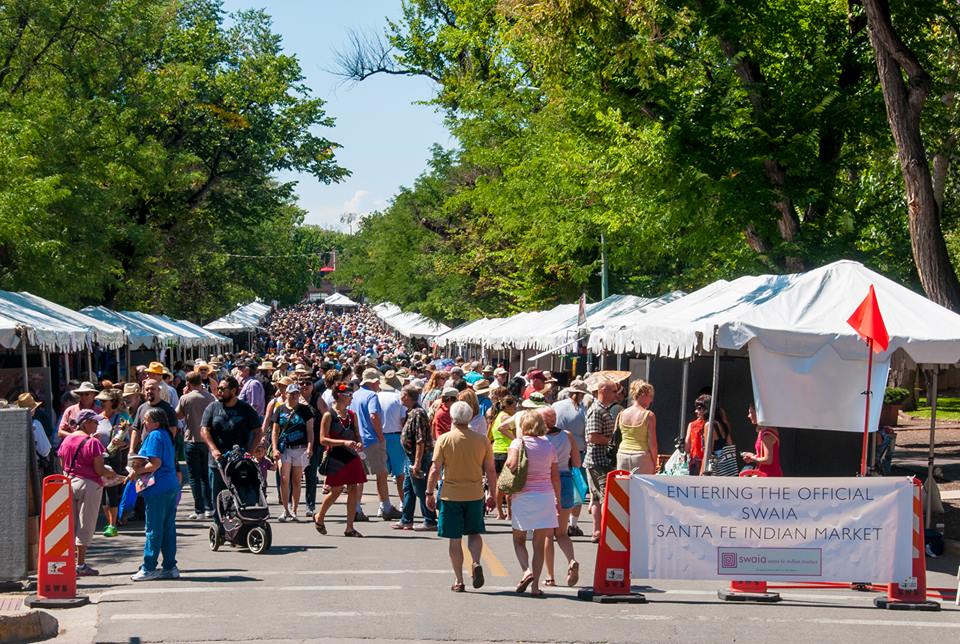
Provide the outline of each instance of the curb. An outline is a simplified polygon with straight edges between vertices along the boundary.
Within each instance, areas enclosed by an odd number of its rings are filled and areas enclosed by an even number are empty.
[[[11,614],[0,615],[0,644],[38,640],[57,636],[59,629],[59,624],[56,618],[46,612],[35,610]]]

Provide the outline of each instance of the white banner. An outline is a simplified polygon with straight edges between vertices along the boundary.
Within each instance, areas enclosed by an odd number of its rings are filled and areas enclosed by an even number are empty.
[[[630,482],[630,533],[632,577],[640,579],[722,579],[752,581],[820,581],[889,583],[905,581],[912,575],[913,483],[905,478],[756,478],[633,476]]]

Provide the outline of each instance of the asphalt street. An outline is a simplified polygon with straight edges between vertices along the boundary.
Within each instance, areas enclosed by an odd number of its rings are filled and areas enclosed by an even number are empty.
[[[71,627],[67,618],[61,641],[136,642],[266,641],[361,641],[700,642],[776,641],[780,643],[846,642],[861,638],[898,644],[913,638],[960,641],[960,607],[944,601],[942,613],[880,611],[871,604],[875,594],[846,590],[784,589],[782,603],[771,605],[726,603],[717,598],[720,581],[654,582],[642,589],[649,603],[641,605],[599,604],[577,600],[575,587],[545,588],[546,597],[518,596],[513,590],[520,577],[507,522],[489,521],[483,558],[487,582],[482,589],[465,593],[453,594],[446,542],[434,534],[394,531],[383,521],[356,524],[366,538],[343,538],[343,502],[327,518],[328,536],[318,535],[308,520],[284,524],[271,520],[275,543],[267,554],[257,555],[227,546],[213,553],[207,545],[207,522],[185,520],[191,506],[187,489],[181,507],[178,537],[180,580],[133,583],[129,578],[139,565],[143,541],[141,524],[129,525],[113,540],[96,536],[88,559],[102,571],[99,577],[80,579],[81,592],[89,594],[97,607],[82,614],[92,623]],[[955,588],[958,560],[946,557],[929,561],[929,586]],[[583,570],[581,584],[591,585],[596,546],[579,538],[574,545]],[[364,504],[369,514],[376,507],[370,485]],[[558,560],[558,575],[566,568]]]

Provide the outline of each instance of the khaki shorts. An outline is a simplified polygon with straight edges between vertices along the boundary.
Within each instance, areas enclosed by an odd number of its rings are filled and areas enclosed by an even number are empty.
[[[372,445],[363,447],[366,457],[364,464],[368,476],[386,475],[388,470],[386,445],[381,441]]]
[[[94,535],[100,510],[102,493],[102,485],[87,479],[79,478],[71,478],[71,485],[73,496],[73,508],[75,523],[75,541],[77,545],[88,547]]]
[[[618,452],[617,457],[617,469],[633,472],[643,475],[651,475],[655,473],[655,467],[650,452],[643,451],[630,453],[624,452]]]
[[[588,480],[589,488],[591,496],[591,504],[601,505],[605,499],[605,487],[608,474],[610,470],[603,470],[592,468],[587,468]]]

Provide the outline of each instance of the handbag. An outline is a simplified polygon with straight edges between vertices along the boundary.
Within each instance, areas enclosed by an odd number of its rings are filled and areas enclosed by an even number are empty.
[[[661,475],[672,476],[687,476],[690,474],[688,457],[685,452],[678,448],[673,453],[664,466]]]
[[[504,466],[497,480],[497,489],[504,494],[514,494],[520,492],[525,485],[527,477],[528,467],[528,461],[525,446],[522,439],[519,451],[519,462],[516,472],[512,472],[508,467]]]
[[[716,476],[729,476],[734,477],[739,475],[739,466],[737,458],[737,449],[735,445],[726,445],[714,453],[715,462],[712,473]]]
[[[574,493],[574,505],[583,505],[588,493],[588,485],[582,468],[572,468],[572,474]]]

